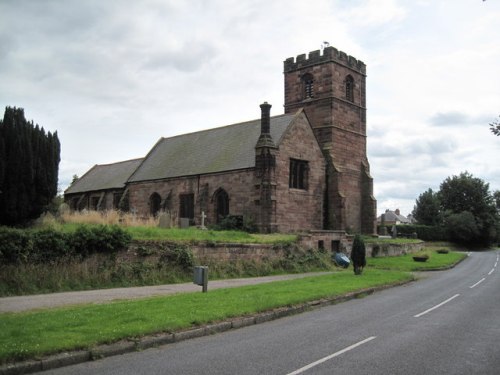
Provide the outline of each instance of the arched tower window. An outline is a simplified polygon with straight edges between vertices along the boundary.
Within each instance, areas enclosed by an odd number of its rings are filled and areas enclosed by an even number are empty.
[[[302,79],[304,90],[304,99],[314,98],[314,82],[313,77],[310,73],[303,75]]]
[[[345,80],[345,84],[346,100],[353,102],[354,102],[354,80],[352,76],[350,75],[348,75]]]
[[[151,216],[156,216],[160,210],[161,206],[161,196],[157,193],[155,192],[150,196],[149,201],[150,212]]]
[[[220,188],[216,191],[215,195],[215,199],[216,219],[217,223],[218,223],[224,218],[229,215],[229,197],[227,193],[224,189]]]

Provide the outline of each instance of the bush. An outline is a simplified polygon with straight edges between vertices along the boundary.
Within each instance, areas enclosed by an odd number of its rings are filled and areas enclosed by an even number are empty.
[[[28,261],[33,249],[33,242],[30,233],[24,230],[4,227],[0,227],[0,261],[5,264],[14,263],[22,263]]]
[[[70,235],[50,229],[46,229],[44,230],[32,232],[33,248],[32,256],[30,258],[30,262],[38,262],[53,261],[65,256],[72,255],[72,248],[69,239]]]
[[[97,226],[79,226],[72,236],[72,246],[76,254],[78,254],[84,257],[96,253],[114,253],[128,246],[131,241],[131,236],[118,226],[112,226],[101,225]]]
[[[352,250],[351,255],[351,259],[353,263],[354,271],[355,275],[360,275],[363,269],[366,265],[366,250],[364,242],[360,235],[356,235],[354,238]]]
[[[214,228],[216,230],[238,230],[250,233],[254,233],[257,232],[257,227],[253,220],[250,217],[238,215],[228,215],[221,220]]]
[[[194,258],[191,249],[187,246],[181,245],[177,245],[173,248],[168,247],[163,250],[160,256],[159,264],[169,264],[180,267],[185,270],[190,269],[194,266]]]

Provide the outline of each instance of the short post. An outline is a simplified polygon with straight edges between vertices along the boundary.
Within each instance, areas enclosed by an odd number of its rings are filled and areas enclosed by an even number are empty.
[[[198,266],[194,267],[194,273],[193,282],[194,284],[202,286],[202,293],[206,293],[208,289],[208,266]]]

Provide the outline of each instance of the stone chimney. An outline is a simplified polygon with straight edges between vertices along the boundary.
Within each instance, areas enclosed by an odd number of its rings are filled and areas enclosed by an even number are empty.
[[[400,214],[400,209],[399,208],[395,210],[395,214],[399,216]]]
[[[264,103],[260,105],[261,111],[261,134],[270,134],[270,110],[272,106],[266,102],[264,102]]]
[[[261,111],[261,132],[257,143],[256,148],[266,147],[270,147],[274,148],[276,147],[270,133],[270,110],[272,106],[266,102],[260,105]]]

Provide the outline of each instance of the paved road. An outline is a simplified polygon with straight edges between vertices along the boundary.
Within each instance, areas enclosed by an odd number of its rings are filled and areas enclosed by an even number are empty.
[[[473,254],[453,270],[433,273],[421,281],[381,292],[367,297],[258,325],[147,350],[109,358],[47,372],[47,374],[264,374],[407,374],[498,374],[500,367],[500,278],[498,267],[500,251]]]
[[[75,292],[65,292],[48,294],[25,296],[20,296],[0,298],[0,313],[5,312],[17,312],[36,309],[47,308],[89,303],[103,303],[115,300],[142,298],[153,296],[166,295],[187,292],[194,292],[202,290],[201,286],[196,285],[192,283],[185,283],[181,284],[173,284],[153,286],[121,288],[95,290]],[[331,273],[329,272],[318,272],[316,273],[293,274],[263,277],[221,280],[209,281],[208,286],[209,290],[234,287],[264,283],[282,280],[286,280]]]

